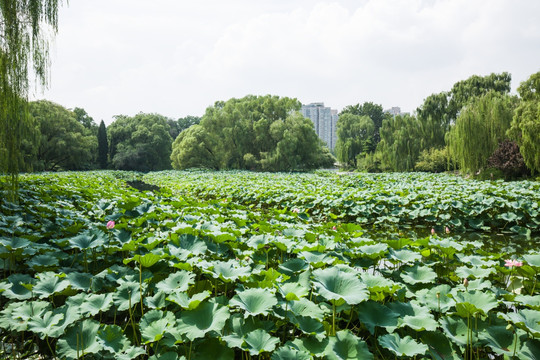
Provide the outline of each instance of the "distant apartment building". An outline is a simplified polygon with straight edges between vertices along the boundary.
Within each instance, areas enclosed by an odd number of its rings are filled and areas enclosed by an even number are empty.
[[[401,112],[401,108],[399,107],[392,107],[389,109],[384,110],[385,113],[388,113],[394,116],[400,115],[404,116],[405,115],[409,115],[409,113],[407,112]]]
[[[304,117],[309,118],[313,122],[316,133],[327,145],[329,149],[333,151],[335,147],[337,139],[337,127],[338,111],[324,106],[324,103],[320,103],[313,103],[306,105],[302,105],[301,112]]]

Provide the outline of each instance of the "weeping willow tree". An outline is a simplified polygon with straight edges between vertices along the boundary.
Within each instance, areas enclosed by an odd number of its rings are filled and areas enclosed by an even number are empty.
[[[419,139],[421,135],[421,124],[414,116],[407,115],[384,119],[380,131],[380,136],[381,140],[377,146],[377,154],[380,158],[383,169],[397,172],[408,171],[413,171],[420,152],[420,144]]]
[[[493,154],[500,142],[506,139],[506,133],[510,126],[517,101],[515,97],[494,92],[491,92],[478,98],[464,108],[458,117],[455,124],[451,129],[448,136],[448,143],[451,158],[456,162],[463,171],[475,173],[481,170],[486,166],[488,158]]]
[[[44,87],[47,83],[47,72],[49,65],[49,40],[57,31],[57,18],[58,8],[62,0],[0,0],[0,173],[9,174],[7,183],[8,193],[13,195],[17,188],[18,173],[24,165],[21,149],[21,144],[26,132],[31,128],[27,105],[28,94],[30,85],[30,77],[35,75],[38,84]]]

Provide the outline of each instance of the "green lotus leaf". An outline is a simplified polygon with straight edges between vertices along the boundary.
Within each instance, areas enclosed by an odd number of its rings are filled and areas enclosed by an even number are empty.
[[[272,337],[269,333],[262,329],[257,329],[250,332],[246,335],[244,340],[245,342],[244,349],[248,350],[252,356],[258,355],[264,352],[270,352],[274,350],[276,346],[279,342],[279,339],[275,337]]]
[[[199,305],[198,309],[181,312],[181,316],[176,325],[176,329],[180,335],[185,335],[188,339],[192,340],[203,337],[210,331],[221,331],[225,325],[226,320],[230,317],[229,308],[213,302],[207,302]]]
[[[493,267],[499,263],[493,260],[486,259],[486,257],[478,255],[471,255],[459,254],[458,257],[461,262],[468,265],[472,265],[474,267]]]
[[[83,316],[93,316],[101,312],[107,311],[111,307],[113,300],[113,296],[111,292],[106,294],[91,294],[86,297],[84,302],[80,305],[80,311]]]
[[[288,311],[292,312],[296,316],[304,316],[313,318],[318,320],[323,321],[325,317],[325,310],[318,305],[311,301],[305,298],[301,298],[301,299],[289,302],[287,308],[288,306]]]
[[[32,243],[26,239],[18,237],[3,237],[1,238],[0,239],[0,244],[6,247],[7,250],[10,251],[21,249],[23,249],[27,247]]]
[[[152,253],[148,253],[142,256],[138,255],[133,256],[133,260],[134,260],[139,263],[143,267],[147,268],[152,266],[158,262],[162,257],[162,256]]]
[[[437,277],[437,274],[430,267],[424,266],[415,265],[415,266],[407,268],[408,269],[400,274],[400,275],[404,282],[411,285],[431,283],[434,282]]]
[[[434,331],[439,327],[438,323],[431,314],[426,315],[418,316],[411,316],[407,315],[403,317],[398,319],[398,328],[404,325],[409,327],[417,331],[421,331],[425,330],[430,331]]]
[[[457,314],[463,317],[467,317],[479,313],[486,315],[492,309],[498,306],[498,303],[495,296],[492,292],[484,292],[474,290],[476,291],[458,292],[453,296],[456,303],[456,310]]]
[[[536,310],[528,309],[522,309],[517,312],[499,313],[499,317],[500,316],[524,330],[531,333],[536,337],[540,337],[540,311]]]
[[[203,342],[199,343],[193,357],[191,358],[198,359],[226,360],[234,360],[234,350],[222,344],[219,340],[215,338],[205,339]]]
[[[126,336],[125,336],[121,327],[117,325],[102,325],[97,334],[98,340],[103,349],[112,353],[116,355],[128,349],[130,345],[130,343]]]
[[[385,256],[384,255],[388,249],[388,245],[385,243],[380,242],[380,243],[364,245],[361,246],[356,249],[358,254],[374,259]]]
[[[106,239],[107,240],[106,236],[102,235],[98,233],[91,233],[90,231],[86,231],[81,234],[71,238],[68,240],[69,248],[74,249],[85,250],[90,249],[94,249],[105,244]]]
[[[540,310],[540,296],[522,295],[517,295],[514,299],[515,302],[520,303],[528,307],[532,308],[536,310]]]
[[[90,289],[92,282],[93,278],[92,274],[86,273],[73,272],[68,274],[67,273],[66,279],[68,280],[71,287],[73,289],[85,291],[90,291]]]
[[[165,292],[161,291],[157,291],[153,296],[145,296],[143,297],[143,301],[144,305],[145,305],[151,309],[160,309],[167,306],[166,300],[166,296]]]
[[[146,352],[143,348],[137,347],[130,347],[120,352],[122,353],[117,353],[113,356],[115,356],[115,360],[131,360],[140,356],[141,355],[145,354]],[[179,360],[185,360],[184,356]]]
[[[299,258],[303,258],[304,259],[310,264],[314,267],[320,267],[325,265],[335,263],[336,259],[326,253],[301,251],[303,252],[298,253]]]
[[[475,266],[473,267],[461,266],[455,270],[456,275],[464,279],[464,278],[468,278],[483,279],[488,277],[492,274],[496,272],[496,270],[494,267],[486,268],[479,267]]]
[[[117,311],[122,311],[126,310],[140,302],[140,284],[136,282],[123,282],[118,288],[116,292],[114,292],[113,297],[114,304],[117,306]]]
[[[366,272],[360,273],[361,282],[368,288],[370,292],[387,292],[392,293],[398,290],[401,286],[393,281],[379,274],[373,274]]]
[[[28,321],[35,317],[39,317],[46,311],[50,309],[50,303],[42,301],[27,301],[23,302],[11,302],[6,308],[1,311],[0,322],[0,327],[14,331],[27,331]]]
[[[406,264],[409,263],[414,263],[418,261],[422,258],[421,254],[417,252],[405,249],[398,250],[394,250],[390,249],[389,254],[391,259],[398,260],[398,261]]]
[[[279,271],[287,275],[291,276],[291,275],[299,273],[306,270],[308,268],[308,264],[305,260],[297,258],[295,258],[286,261],[278,266]]]
[[[455,301],[449,296],[451,292],[452,288],[448,285],[439,285],[429,289],[422,289],[415,292],[416,298],[419,304],[426,306],[430,309],[439,312],[445,313],[451,308],[455,305]]]
[[[309,352],[299,350],[291,346],[282,346],[273,352],[272,355],[271,360],[311,360],[312,358]]]
[[[490,326],[482,331],[479,335],[479,339],[486,343],[486,345],[492,349],[496,354],[505,356],[509,358],[512,358],[515,342],[515,337],[514,333],[506,328],[506,326]],[[517,341],[519,342],[519,337]],[[518,349],[520,346],[518,344]]]
[[[389,350],[393,353],[398,356],[406,356],[410,357],[418,355],[424,355],[428,350],[428,346],[424,344],[416,342],[414,339],[409,336],[406,336],[402,338],[396,333],[392,333],[394,334],[389,334],[379,337],[378,341],[381,346]]]
[[[466,322],[463,318],[445,317],[441,317],[440,322],[441,326],[446,336],[459,346],[466,346],[468,337],[468,327]]]
[[[64,278],[60,278],[60,276],[52,272],[45,272],[39,274],[39,279],[33,289],[34,294],[37,294],[41,298],[45,298],[62,291],[67,288],[70,284],[68,280]]]
[[[176,291],[166,297],[166,300],[173,302],[185,309],[192,310],[198,307],[201,302],[206,299],[211,295],[210,291],[206,290],[202,292],[194,294],[190,299],[186,292],[180,292]]]
[[[439,249],[441,252],[447,256],[452,256],[455,252],[459,252],[463,250],[464,246],[460,243],[449,238],[444,238],[430,237],[429,244],[434,247]]]
[[[148,360],[186,360],[185,356],[179,357],[178,353],[169,351],[169,352],[164,353],[156,354],[148,358]]]
[[[326,268],[325,270],[318,269],[313,272],[314,278],[313,284],[321,296],[328,300],[338,300],[342,299],[348,304],[353,305],[369,299],[369,293],[365,286],[360,281],[356,275],[343,272],[336,268]]]
[[[53,267],[57,267],[59,264],[59,259],[56,257],[52,255],[48,254],[41,254],[33,257],[28,261],[25,263],[30,267],[36,269],[40,269]]]
[[[59,337],[64,334],[67,328],[81,319],[82,316],[79,311],[78,307],[68,305],[66,300],[66,305],[54,309],[54,313],[63,314],[63,320],[59,323],[57,325],[54,329],[55,329],[54,333],[49,336],[52,337]]]
[[[160,310],[151,310],[144,315],[141,319],[139,324],[141,333],[142,341],[146,344],[160,340],[168,329],[175,324],[176,320],[173,314],[169,311],[164,312]]]
[[[462,360],[462,357],[459,356],[454,344],[439,330],[435,331],[428,331],[422,332],[421,340],[424,344],[428,345],[428,350],[432,358],[438,360]]]
[[[540,254],[536,253],[537,254],[532,253],[534,254],[528,254],[523,256],[523,258],[526,262],[529,265],[535,267],[540,268]]]
[[[375,334],[375,327],[384,327],[391,332],[397,327],[399,314],[394,312],[384,305],[374,301],[368,300],[357,305],[358,317],[359,321],[364,324],[371,334]]]
[[[532,339],[525,342],[519,353],[519,359],[528,360],[536,360],[540,359],[540,341],[536,339]]]
[[[259,315],[257,314],[267,315],[269,310],[271,310],[273,306],[277,305],[277,299],[274,293],[262,288],[252,288],[239,292],[230,300],[229,305],[241,308],[245,311],[244,315],[245,317]]]
[[[326,358],[330,360],[344,360],[367,359],[373,359],[373,355],[368,349],[367,345],[364,341],[357,337],[348,330],[337,331],[335,338],[330,336],[328,345],[325,352]]]
[[[314,336],[318,339],[326,338],[326,331],[323,322],[314,318],[305,316],[294,316],[291,321],[295,326],[305,334]]]
[[[289,294],[294,294],[296,298],[288,299],[286,300],[299,300],[299,298],[302,298],[308,295],[310,289],[297,282],[287,282],[289,283],[279,284],[278,283],[277,288],[280,294],[285,297],[289,296]]]
[[[294,347],[301,351],[305,351],[311,354],[316,357],[322,357],[324,356],[330,342],[329,337],[326,337],[320,340],[313,336],[309,337],[303,337],[294,339],[291,343]]]
[[[38,334],[41,339],[43,339],[46,337],[53,337],[54,332],[54,328],[63,318],[63,314],[54,314],[51,310],[44,313],[33,317],[28,321],[28,330]]]
[[[215,278],[219,278],[225,281],[235,281],[241,277],[246,277],[251,275],[251,268],[247,266],[240,266],[236,260],[230,260],[225,262],[223,261],[214,262],[212,270],[210,270],[211,275]]]
[[[165,279],[161,281],[156,284],[156,288],[166,293],[170,293],[175,291],[179,292],[183,292],[187,291],[190,285],[194,283],[195,274],[184,270],[180,270],[170,275]]]
[[[30,299],[32,296],[32,291],[23,285],[26,284],[35,284],[35,279],[25,274],[13,274],[8,277],[6,282],[4,282],[2,288],[6,289],[0,293],[9,299],[22,300]]]
[[[98,331],[101,325],[97,322],[92,320],[85,320],[78,323],[69,329],[65,335],[58,340],[57,345],[57,355],[63,359],[77,359],[82,356],[99,352],[103,348],[102,344],[98,341]]]

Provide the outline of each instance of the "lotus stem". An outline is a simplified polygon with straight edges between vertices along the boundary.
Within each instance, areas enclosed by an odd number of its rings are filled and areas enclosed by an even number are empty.
[[[45,339],[47,344],[52,356],[53,356],[54,359],[56,359],[55,353],[53,351],[49,342],[48,336],[46,336]]]
[[[335,300],[333,300],[333,309],[332,322],[333,336],[337,335],[336,334],[335,319],[336,309]]]
[[[515,356],[517,349],[517,332],[515,328],[513,328],[515,336],[514,340],[515,344],[514,342],[514,348],[512,358],[513,360],[515,357]]]
[[[142,285],[142,264],[139,260],[139,272],[140,270],[139,279],[140,297],[141,311],[141,315],[144,316],[143,298]]]

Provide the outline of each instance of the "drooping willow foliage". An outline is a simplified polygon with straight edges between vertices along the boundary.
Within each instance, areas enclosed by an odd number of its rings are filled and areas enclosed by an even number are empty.
[[[17,175],[23,167],[23,159],[21,153],[21,142],[26,131],[29,131],[30,118],[28,114],[27,105],[28,92],[30,84],[30,77],[35,75],[38,84],[46,87],[49,62],[49,40],[57,31],[57,20],[58,8],[63,0],[0,0],[0,173],[9,174],[8,191],[12,195],[17,188]]]
[[[487,160],[497,147],[506,137],[506,133],[510,126],[515,108],[517,103],[517,99],[508,95],[502,95],[496,92],[491,92],[478,98],[468,105],[463,108],[454,125],[451,129],[448,138],[448,142],[451,158],[458,163],[462,170],[475,173],[484,168],[487,164]]]

